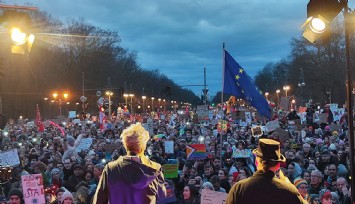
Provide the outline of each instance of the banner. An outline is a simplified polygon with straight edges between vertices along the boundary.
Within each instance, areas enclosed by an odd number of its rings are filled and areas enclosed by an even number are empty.
[[[320,124],[321,123],[327,123],[327,114],[325,113],[313,113],[313,122],[316,123]]]
[[[252,116],[251,112],[245,112],[245,120],[247,123],[251,123],[252,121]]]
[[[233,152],[232,157],[235,158],[247,158],[251,157],[252,153],[251,149],[244,149],[242,150],[235,148],[233,145],[234,149],[233,147]]]
[[[177,178],[178,176],[178,164],[164,164],[163,167],[164,178]]]
[[[206,152],[206,148],[205,144],[190,144],[192,145],[187,145],[186,148],[187,160],[198,160],[205,159],[207,156]]]
[[[23,196],[26,204],[45,204],[45,197],[43,185],[43,179],[41,174],[28,174],[30,175],[25,175],[21,176],[23,193]]]
[[[17,149],[13,149],[3,152],[0,153],[0,166],[4,166],[4,167],[8,166],[12,166],[12,167],[16,166],[20,164],[20,161],[18,155]]]
[[[80,152],[82,150],[88,149],[86,150],[88,150],[92,144],[92,138],[82,138],[80,142],[76,148],[76,152]]]
[[[339,108],[332,110],[333,116],[334,121],[340,121],[340,119],[341,119],[345,112],[345,108],[340,108],[338,109]]]
[[[226,193],[214,191],[207,189],[202,189],[201,198],[201,204],[222,204],[226,203],[227,198],[228,194]]]

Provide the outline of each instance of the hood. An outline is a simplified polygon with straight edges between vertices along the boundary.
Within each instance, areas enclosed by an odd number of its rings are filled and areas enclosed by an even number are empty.
[[[141,189],[145,188],[156,178],[160,175],[160,165],[157,164],[152,162],[144,157],[140,157],[141,161],[141,163],[131,159],[128,157],[121,157],[122,161],[121,170],[123,176],[124,174],[123,180],[126,184],[136,189]]]

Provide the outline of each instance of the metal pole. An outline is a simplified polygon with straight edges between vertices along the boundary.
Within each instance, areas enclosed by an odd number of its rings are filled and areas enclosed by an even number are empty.
[[[133,97],[131,95],[131,99],[130,104],[131,102],[130,106],[131,110],[131,114],[135,113],[133,111],[133,104],[132,99]]]
[[[63,115],[62,114],[62,106],[61,108],[62,101],[63,100],[59,99],[59,116]]]
[[[348,126],[350,145],[350,163],[351,169],[350,167],[351,173],[351,195],[352,203],[354,204],[355,202],[355,171],[354,163],[355,165],[354,156],[354,131],[353,120],[352,99],[352,70],[350,64],[350,32],[349,27],[350,29],[349,14],[348,1],[344,1],[346,2],[344,9],[344,16],[345,38],[346,60],[346,66],[347,88],[346,93],[347,98],[348,120]]]
[[[207,96],[206,81],[206,68],[204,68],[204,105],[207,105]]]
[[[108,97],[109,95],[109,119],[111,116],[111,93],[110,91]]]
[[[85,79],[84,72],[82,72],[82,96],[85,96]],[[85,101],[82,101],[82,107],[84,114],[85,112]]]

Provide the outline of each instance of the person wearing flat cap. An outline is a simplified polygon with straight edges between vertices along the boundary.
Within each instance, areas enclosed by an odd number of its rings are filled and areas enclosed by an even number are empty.
[[[284,176],[281,174],[279,178],[274,175],[280,169],[280,162],[285,162],[286,158],[280,153],[280,143],[274,140],[268,139],[259,139],[259,144],[257,149],[253,150],[253,152],[256,156],[255,163],[257,167],[257,171],[249,178],[240,181],[233,186],[228,195],[226,203],[229,204],[261,204],[259,203],[268,204],[303,204],[307,203],[302,197],[294,185],[285,179],[280,179]]]

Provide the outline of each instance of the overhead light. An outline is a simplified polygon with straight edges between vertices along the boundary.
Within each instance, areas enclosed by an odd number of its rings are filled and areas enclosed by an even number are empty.
[[[316,33],[323,33],[326,27],[325,21],[320,18],[312,18],[309,24],[309,26],[312,31]]]
[[[13,28],[11,31],[11,38],[12,42],[16,45],[23,45],[27,40],[27,34],[23,32],[18,28]]]

